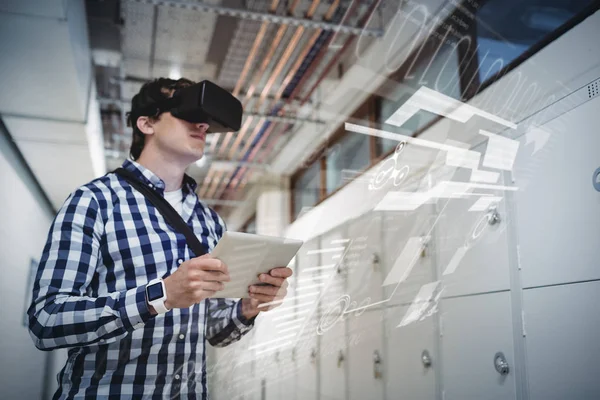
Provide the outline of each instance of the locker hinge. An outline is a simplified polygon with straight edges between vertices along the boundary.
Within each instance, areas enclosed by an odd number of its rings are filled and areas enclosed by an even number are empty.
[[[522,268],[521,258],[520,251],[520,246],[518,245],[516,245],[517,259],[518,270],[521,270]]]
[[[521,313],[522,321],[522,333],[523,337],[526,337],[525,319],[525,313],[522,309]]]

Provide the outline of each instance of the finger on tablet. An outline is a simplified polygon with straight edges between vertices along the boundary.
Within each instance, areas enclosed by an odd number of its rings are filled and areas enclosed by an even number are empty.
[[[275,296],[283,289],[279,287],[268,285],[270,286],[264,286],[252,285],[249,289],[250,293],[255,294],[267,295],[271,296]]]
[[[198,260],[198,267],[203,270],[208,271],[216,271],[226,273],[228,273],[228,269],[226,264],[220,260],[215,258],[208,258],[206,259]]]
[[[259,275],[259,279],[261,282],[276,286],[278,286],[278,287],[282,285],[285,279],[276,277],[264,273]]]
[[[293,272],[290,268],[286,267],[278,267],[271,269],[269,272],[271,276],[282,278],[287,278],[291,276],[292,276]]]
[[[227,282],[231,281],[230,274],[217,271],[201,271],[200,275],[203,281]]]

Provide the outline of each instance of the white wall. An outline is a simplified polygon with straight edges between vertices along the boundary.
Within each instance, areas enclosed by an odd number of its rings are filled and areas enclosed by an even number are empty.
[[[0,345],[0,396],[4,399],[41,399],[44,380],[47,354],[36,349],[23,322],[26,309],[30,300],[29,273],[31,258],[39,259],[51,221],[52,216],[28,181],[24,171],[19,169],[18,161],[12,153],[6,137],[0,134],[0,252],[2,259],[0,263],[1,272],[0,287],[2,310],[0,329],[1,336]]]

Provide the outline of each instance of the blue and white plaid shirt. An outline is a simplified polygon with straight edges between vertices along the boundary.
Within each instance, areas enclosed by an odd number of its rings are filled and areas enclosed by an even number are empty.
[[[255,319],[246,320],[241,313],[241,301],[230,299],[208,299],[187,309],[174,309],[162,315],[152,316],[148,310],[145,294],[145,285],[154,278],[167,276],[177,269],[179,264],[195,256],[186,243],[184,235],[173,231],[155,207],[118,175],[110,173],[81,187],[69,196],[53,221],[37,272],[32,303],[28,311],[30,333],[38,349],[70,348],[68,361],[58,376],[59,388],[54,398],[208,398],[206,379],[206,340],[214,346],[222,347],[238,340],[252,328]],[[216,212],[201,203],[195,193],[196,182],[186,175],[183,184],[183,218],[192,228],[208,251],[212,251],[224,232],[225,224]],[[135,162],[127,161],[122,165],[159,193],[164,193],[164,182],[152,172]]]

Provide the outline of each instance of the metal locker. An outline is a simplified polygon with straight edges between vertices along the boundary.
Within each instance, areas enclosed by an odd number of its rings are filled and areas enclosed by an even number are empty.
[[[318,304],[319,290],[322,283],[321,274],[319,237],[306,242],[296,256],[296,266],[294,283],[296,296],[295,301],[295,316],[278,316],[277,323],[283,331],[296,332],[298,338],[292,349],[292,357],[297,373],[294,390],[297,399],[315,400],[319,398],[318,387],[319,342],[316,332],[319,315],[318,310]],[[316,292],[308,297],[301,297]]]
[[[248,400],[261,400],[261,386],[260,384],[261,380],[257,374],[257,368],[256,366],[257,362],[254,356],[248,365],[246,386],[247,388],[245,399]]]
[[[293,361],[291,356],[292,352],[291,348],[275,351],[271,358],[272,362],[271,374],[267,378],[266,399],[271,400],[294,399],[295,395],[292,391],[296,384],[295,381],[295,375],[296,373]]]
[[[429,315],[425,313],[418,319],[407,319],[407,313],[414,312],[410,305],[396,305],[385,309],[384,331],[386,338],[384,368],[386,391],[386,400],[404,399],[419,400],[432,400],[436,398],[436,386],[439,375],[440,361],[437,355],[437,348],[436,313]]]
[[[600,167],[600,136],[597,132],[596,119],[597,111],[600,106],[600,97],[597,97],[519,138],[520,147],[514,170],[515,185],[520,189],[515,194],[516,222],[523,287],[527,287],[587,280],[600,278],[600,270],[597,266],[600,255],[598,240],[600,232],[600,175],[594,175]],[[546,140],[532,140],[540,136]]]
[[[230,398],[234,397],[240,400],[260,400],[260,380],[255,373],[256,367],[256,361],[252,358],[248,357],[244,357],[245,360],[238,365],[232,372],[231,375],[225,377],[224,384],[234,387],[233,395],[226,396],[222,398]],[[238,356],[239,353],[235,353],[234,357]],[[236,394],[239,397],[235,397]]]
[[[342,261],[342,268],[347,277],[347,287],[346,291],[350,300],[349,309],[367,307],[371,304],[378,303],[382,300],[383,296],[382,290],[383,276],[381,257],[381,225],[382,215],[378,212],[370,212],[348,223],[347,248]]]
[[[384,294],[382,299],[386,301],[386,306],[410,303],[419,291],[423,285],[433,281],[435,272],[434,261],[433,227],[435,223],[435,216],[432,205],[425,204],[414,211],[388,211],[382,212],[382,232],[381,267],[383,275]]]
[[[347,285],[348,302],[345,315],[348,330],[346,334],[348,345],[347,365],[348,371],[348,389],[349,399],[383,399],[383,376],[382,365],[383,349],[381,325],[382,317],[381,307],[383,278],[381,260],[381,213],[374,212],[352,221],[348,225],[348,238],[350,242],[343,261],[344,272],[347,276]]]
[[[268,357],[269,365],[268,372],[265,376],[266,382],[266,396],[265,400],[278,400],[282,399],[280,369],[281,359],[280,352],[278,351]]]
[[[600,345],[598,341],[598,332],[600,332],[600,315],[597,308],[600,303],[600,281],[589,282],[523,290],[523,297],[527,372],[530,400],[576,399],[600,399],[600,367],[598,363],[600,356]]]
[[[442,299],[440,303],[441,362],[441,377],[443,398],[447,400],[501,400],[516,399],[514,360],[513,329],[510,292],[502,292],[447,299]]]
[[[319,305],[320,310],[317,331],[320,340],[319,367],[320,380],[319,391],[321,400],[346,399],[347,384],[346,375],[347,362],[346,329],[343,313],[348,302],[348,296],[346,292],[346,275],[342,261],[347,245],[347,230],[342,226],[322,235],[320,239],[320,250],[322,284],[320,288],[322,292]]]
[[[318,381],[319,365],[319,353],[320,349],[318,339],[316,335],[312,334],[303,337],[298,347],[292,349],[295,366],[297,373],[295,383],[294,391],[298,400],[315,400],[319,399]],[[316,324],[311,324],[311,328],[316,329]]]
[[[346,318],[348,329],[347,336],[348,354],[347,358],[348,378],[348,399],[353,400],[371,399],[376,400],[383,400],[384,381],[387,373],[384,368],[384,358],[390,356],[385,351],[383,344],[382,321],[383,312],[380,306],[348,314]]]
[[[510,186],[503,181],[503,175],[501,170],[494,171],[497,180],[492,183],[471,182],[473,170],[466,168],[458,168],[454,173],[448,187],[437,201],[437,210],[439,218],[434,230],[438,273],[444,288],[443,296],[456,296],[510,289],[509,264],[510,255],[507,234],[507,219],[505,191],[502,186]],[[483,166],[488,155],[499,151],[495,142],[488,141],[470,150],[482,154]],[[465,185],[479,185],[483,187],[474,186],[467,190]]]

